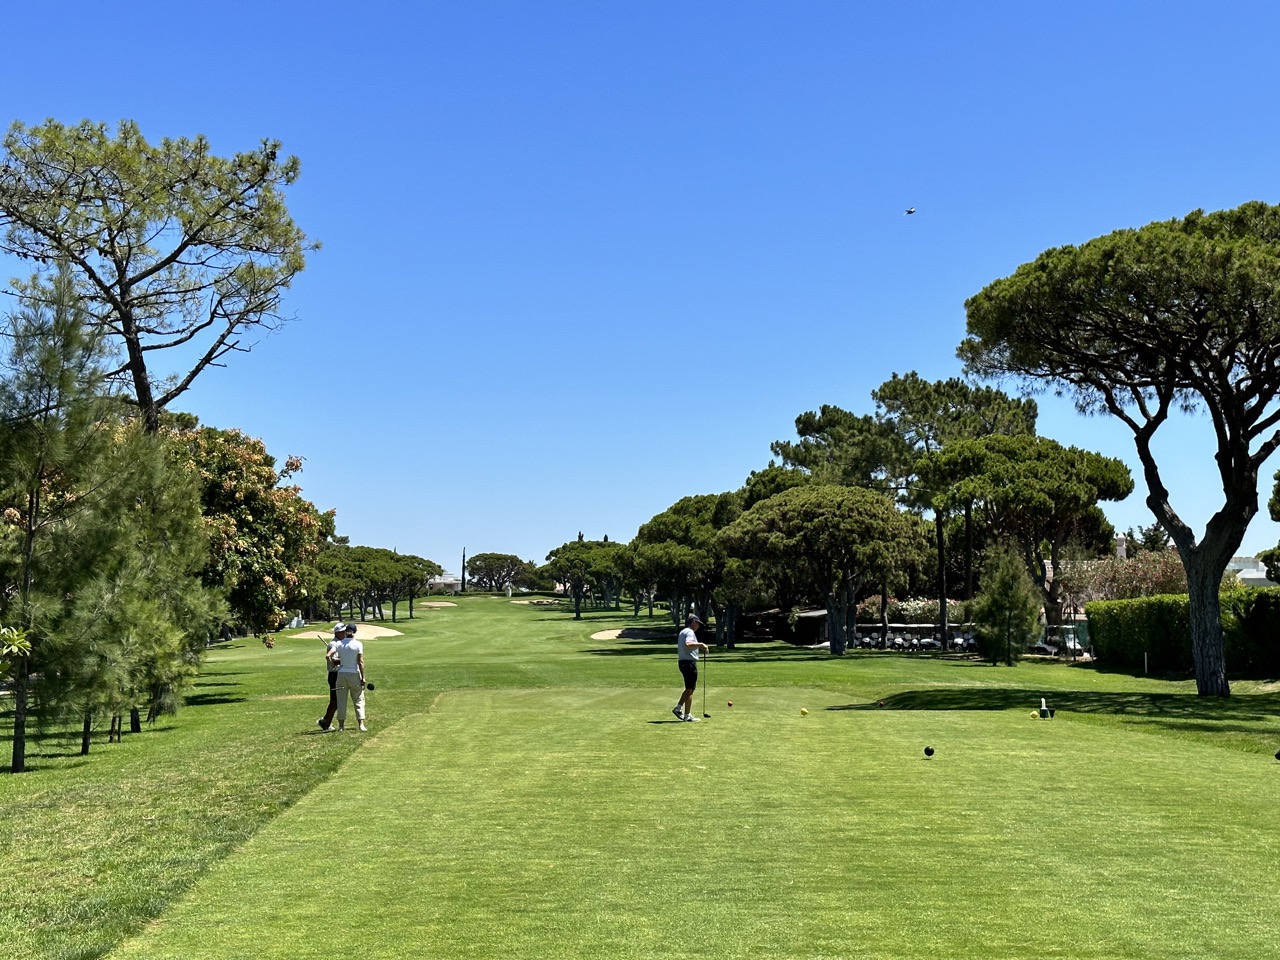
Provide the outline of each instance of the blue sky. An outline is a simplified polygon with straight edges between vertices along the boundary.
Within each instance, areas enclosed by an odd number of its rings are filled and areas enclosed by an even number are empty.
[[[870,413],[870,391],[897,371],[935,379],[958,375],[965,298],[1050,247],[1157,220],[1258,199],[1277,203],[1280,84],[1267,41],[1280,35],[1280,9],[1269,3],[670,2],[152,3],[20,4],[4,14],[10,44],[0,59],[1,120],[137,120],[148,139],[203,133],[225,155],[276,137],[303,165],[287,203],[300,226],[323,245],[285,300],[297,320],[221,370],[207,371],[179,405],[210,423],[262,437],[276,457],[304,456],[303,490],[354,542],[421,554],[457,571],[462,552],[505,551],[536,560],[578,534],[628,541],[640,524],[684,495],[734,489],[769,460],[770,441],[794,437],[794,417],[825,402]],[[1191,418],[1159,445],[1175,507],[1199,529],[1219,501],[1203,418]],[[1136,463],[1129,434],[1110,419],[1081,419],[1066,403],[1041,398],[1040,433]],[[1243,553],[1276,545],[1280,529],[1264,512],[1278,460],[1263,473],[1263,509],[1246,536]],[[1153,522],[1139,490],[1106,512],[1120,529]]]

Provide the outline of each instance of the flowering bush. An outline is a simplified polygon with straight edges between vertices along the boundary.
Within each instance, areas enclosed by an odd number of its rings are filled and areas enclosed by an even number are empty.
[[[889,597],[887,622],[896,623],[921,624],[933,624],[938,622],[938,602],[934,599],[920,599],[916,598],[900,600]],[[863,623],[877,623],[881,621],[879,596],[873,596],[857,606],[857,621]],[[966,621],[966,602],[949,598],[947,602],[948,623],[961,623]]]

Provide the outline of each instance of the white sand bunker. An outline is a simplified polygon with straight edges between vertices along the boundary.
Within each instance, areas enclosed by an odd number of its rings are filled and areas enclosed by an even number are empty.
[[[513,600],[509,601],[514,604],[529,605],[553,605],[558,604],[562,601],[555,599],[547,599],[533,599]]]
[[[384,627],[368,624],[357,624],[356,639],[365,639],[404,635],[399,631]],[[328,629],[311,629],[296,633],[289,634],[289,638],[304,639],[328,639],[332,637],[332,626]]]
[[[448,601],[416,601],[415,606],[438,607],[457,607],[456,603]]]
[[[638,639],[658,639],[674,637],[674,627],[670,629],[631,628],[612,629],[598,632],[591,635],[592,640]]]

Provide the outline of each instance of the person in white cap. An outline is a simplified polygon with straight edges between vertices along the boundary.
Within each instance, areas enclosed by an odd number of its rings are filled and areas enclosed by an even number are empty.
[[[706,652],[710,649],[708,645],[697,640],[696,631],[701,622],[697,614],[690,614],[686,620],[686,627],[678,634],[677,643],[678,665],[684,681],[684,689],[679,700],[671,712],[680,720],[686,722],[697,722],[699,718],[692,715],[692,701],[697,684],[698,674],[697,666],[700,652]]]
[[[326,647],[325,658],[329,691],[329,700],[325,715],[316,721],[318,727],[324,732],[329,732],[333,729],[332,724],[337,707],[337,701],[336,680],[338,667],[337,652],[337,646],[346,635],[347,624],[341,622],[334,624],[332,637],[328,642]]]
[[[353,701],[360,731],[366,731],[365,687],[363,647],[362,642],[354,638],[354,626],[348,634],[346,630],[337,647],[338,670],[336,680],[337,708],[338,731],[344,731],[348,705],[348,697]]]

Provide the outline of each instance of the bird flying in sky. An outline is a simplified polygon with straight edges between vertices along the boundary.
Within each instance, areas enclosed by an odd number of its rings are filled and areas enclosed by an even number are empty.
[[[916,211],[916,207],[912,206],[907,208],[904,212],[904,215],[913,215]]]

